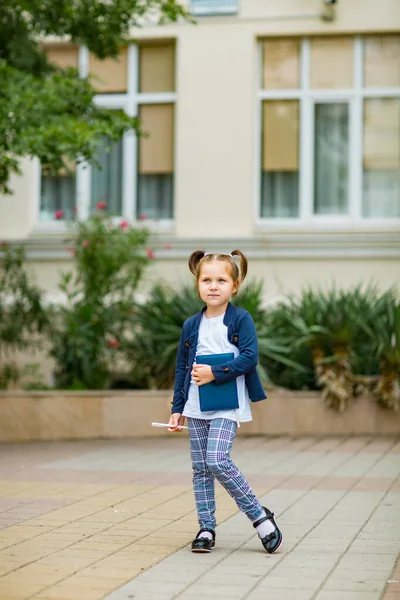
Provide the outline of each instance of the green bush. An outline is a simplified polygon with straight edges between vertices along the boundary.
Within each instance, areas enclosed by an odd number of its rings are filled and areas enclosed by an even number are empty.
[[[17,382],[21,375],[21,370],[17,364],[15,353],[22,350],[34,350],[40,348],[42,336],[49,326],[49,311],[44,308],[42,291],[33,283],[25,267],[25,253],[23,247],[13,247],[3,242],[0,249],[0,388],[7,388],[11,382]]]
[[[56,386],[71,389],[100,389],[108,386],[115,361],[119,352],[120,340],[128,324],[134,301],[134,294],[148,260],[144,251],[148,238],[148,231],[143,228],[133,229],[125,222],[114,226],[112,219],[101,211],[83,222],[79,222],[74,225],[73,250],[75,261],[75,271],[63,274],[59,288],[65,295],[66,303],[58,308],[51,338],[51,356],[56,360]]]

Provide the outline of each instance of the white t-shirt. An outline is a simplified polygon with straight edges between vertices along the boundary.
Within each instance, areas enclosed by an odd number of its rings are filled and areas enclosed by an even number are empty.
[[[224,418],[239,422],[247,422],[252,420],[249,397],[247,388],[245,384],[245,376],[242,375],[236,378],[239,404],[239,409],[201,412],[200,409],[198,386],[194,382],[190,382],[188,397],[182,414],[187,417],[210,420],[217,418]],[[207,318],[203,315],[200,323],[196,355],[203,355],[233,352],[235,357],[239,355],[239,349],[228,341],[227,332],[227,326],[223,324],[224,314],[213,318]]]

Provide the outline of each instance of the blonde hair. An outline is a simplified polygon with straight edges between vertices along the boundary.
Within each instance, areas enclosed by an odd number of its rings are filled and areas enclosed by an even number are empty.
[[[202,265],[209,262],[218,261],[225,262],[227,265],[229,273],[235,283],[242,283],[247,275],[248,262],[247,258],[242,251],[235,249],[229,254],[207,253],[203,250],[196,250],[192,252],[188,260],[188,265],[191,272],[195,277],[197,284],[199,279]],[[240,269],[233,259],[234,256],[238,256],[240,260]]]

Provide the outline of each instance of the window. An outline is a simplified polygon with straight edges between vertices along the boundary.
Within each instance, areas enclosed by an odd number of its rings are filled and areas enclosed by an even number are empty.
[[[276,221],[313,222],[327,219],[364,221],[400,218],[400,35],[360,37],[343,36],[306,39],[288,38],[273,38],[261,42],[261,88],[259,92],[261,131],[260,218]]]
[[[57,176],[42,174],[41,181],[40,214],[40,220],[43,222],[53,222],[54,218],[65,219],[71,219],[75,217],[76,207],[76,180],[75,171],[70,172],[65,172]]]
[[[191,0],[191,13],[198,16],[217,15],[236,14],[238,11],[238,0]]]
[[[262,177],[262,216],[267,218],[276,217],[298,217],[298,100],[272,100],[263,102],[263,141],[262,150],[263,154]]]
[[[169,102],[157,102],[161,94],[173,92],[175,88],[174,55],[174,48],[170,46],[141,46],[139,57],[139,92],[146,95],[139,106],[139,114],[142,124],[142,128],[148,137],[141,137],[139,141],[138,163],[137,198],[138,214],[143,214],[152,219],[171,219],[173,215],[173,175],[174,169],[173,142],[174,120],[174,104]],[[148,100],[155,101],[150,104]]]
[[[141,137],[139,143],[138,205],[138,212],[152,219],[160,218],[165,219],[171,218],[173,209],[172,203],[173,197],[173,125],[174,109],[173,104],[141,104],[139,113],[143,130],[150,137]]]
[[[76,206],[76,167],[75,163],[69,163],[67,169],[57,176],[49,175],[43,170],[41,174],[40,203],[39,217],[41,222],[53,222],[55,217],[71,219],[75,216]],[[78,47],[66,44],[64,45],[50,45],[46,47],[46,52],[49,60],[63,68],[70,67],[78,68]]]
[[[90,74],[93,84],[98,91],[95,102],[100,106],[116,110],[124,110],[131,115],[139,115],[142,120],[142,129],[147,136],[138,138],[131,131],[117,142],[111,143],[106,139],[96,158],[100,168],[84,165],[78,165],[75,172],[58,177],[42,176],[40,216],[40,221],[53,221],[56,213],[66,218],[76,213],[79,218],[85,218],[92,212],[99,201],[105,201],[110,214],[123,217],[128,220],[134,220],[142,215],[157,221],[170,221],[173,217],[174,163],[174,110],[176,98],[175,87],[175,48],[173,43],[160,42],[141,46],[131,45],[122,49],[118,58],[101,61],[89,54],[85,48],[79,48],[79,61],[81,76]],[[74,49],[73,55],[62,46],[56,49],[51,48],[51,58],[63,65],[78,64],[78,49]]]

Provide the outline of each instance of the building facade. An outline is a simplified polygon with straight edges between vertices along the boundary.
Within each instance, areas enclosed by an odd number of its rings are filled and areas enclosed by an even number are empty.
[[[132,43],[122,50],[118,60],[99,61],[84,48],[50,42],[45,46],[51,58],[60,64],[77,66],[82,76],[92,74],[98,91],[97,104],[141,116],[143,130],[150,135],[138,139],[131,133],[98,156],[102,169],[71,166],[71,172],[55,177],[43,176],[37,159],[23,161],[23,175],[13,180],[14,196],[0,197],[0,239],[23,240],[38,283],[51,293],[56,292],[60,271],[71,266],[71,257],[65,240],[67,219],[75,214],[85,220],[100,200],[106,202],[110,212],[134,224],[144,218],[153,232],[152,245],[155,258],[145,280],[147,285],[161,277],[177,283],[188,277],[186,260],[193,248],[225,252],[240,247],[250,258],[250,276],[263,279],[268,297],[297,292],[303,285],[329,285],[334,281],[344,287],[373,280],[385,288],[398,281],[400,246],[400,0],[339,0],[332,6],[321,0],[193,0],[191,8],[198,21],[158,27],[150,24],[132,32]]]

